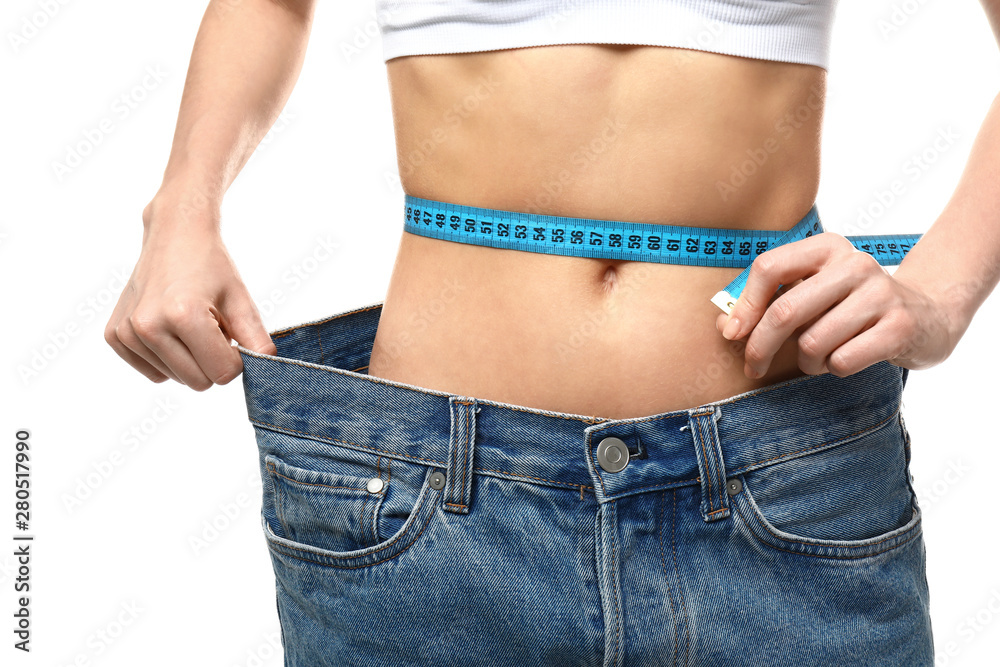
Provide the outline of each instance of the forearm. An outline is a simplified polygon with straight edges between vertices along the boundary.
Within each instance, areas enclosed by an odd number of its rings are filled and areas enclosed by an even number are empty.
[[[919,285],[943,305],[951,321],[949,325],[957,339],[964,333],[976,312],[1000,280],[1000,95],[992,104],[971,149],[968,161],[953,195],[936,221],[904,258],[893,275]]]
[[[170,200],[168,204],[210,214],[189,216],[210,224],[218,221],[209,213],[220,205],[222,197],[284,107],[301,70],[312,21],[314,0],[288,0],[280,4],[274,0],[212,0],[206,11],[195,41],[179,111],[173,142],[162,185],[144,215],[147,226],[157,201]]]

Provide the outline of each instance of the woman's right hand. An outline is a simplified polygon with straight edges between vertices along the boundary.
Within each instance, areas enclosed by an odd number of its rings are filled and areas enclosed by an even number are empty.
[[[256,352],[275,354],[276,349],[262,322],[260,315],[221,239],[215,211],[206,225],[193,220],[177,206],[153,200],[143,211],[144,233],[140,256],[105,328],[104,338],[122,358],[155,383],[171,378],[201,392],[216,384],[227,384],[242,372],[242,359],[232,340]]]

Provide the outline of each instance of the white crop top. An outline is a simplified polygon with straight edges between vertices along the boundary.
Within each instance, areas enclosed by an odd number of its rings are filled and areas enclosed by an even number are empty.
[[[579,43],[630,44],[680,47],[769,60],[811,64],[827,69],[831,28],[837,0],[379,0],[375,0],[377,20],[383,43],[383,59],[387,61],[398,56],[487,51],[519,47]]]

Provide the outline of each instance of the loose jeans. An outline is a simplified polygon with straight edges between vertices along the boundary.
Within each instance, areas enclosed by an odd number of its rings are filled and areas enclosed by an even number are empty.
[[[883,361],[843,379],[830,374],[795,378],[701,406],[638,418],[608,419],[553,412],[432,390],[366,375],[382,302],[272,334],[278,356],[259,355],[241,347],[248,414],[255,430],[263,485],[262,526],[273,564],[286,666],[424,667],[635,666],[925,666],[933,661],[921,517],[909,474],[910,442],[900,407],[907,371]]]

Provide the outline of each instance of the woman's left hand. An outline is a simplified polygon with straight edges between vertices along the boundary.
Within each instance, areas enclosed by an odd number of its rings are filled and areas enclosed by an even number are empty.
[[[953,350],[961,331],[954,315],[919,284],[891,274],[868,253],[858,250],[841,234],[826,232],[770,249],[754,260],[745,288],[729,316],[720,313],[716,325],[726,338],[734,340],[748,336],[745,347],[746,375],[751,378],[763,377],[780,346],[798,330],[798,366],[809,375],[829,373],[842,378],[883,360],[913,370],[931,367],[945,360]],[[779,285],[785,285],[780,295],[772,301]]]

